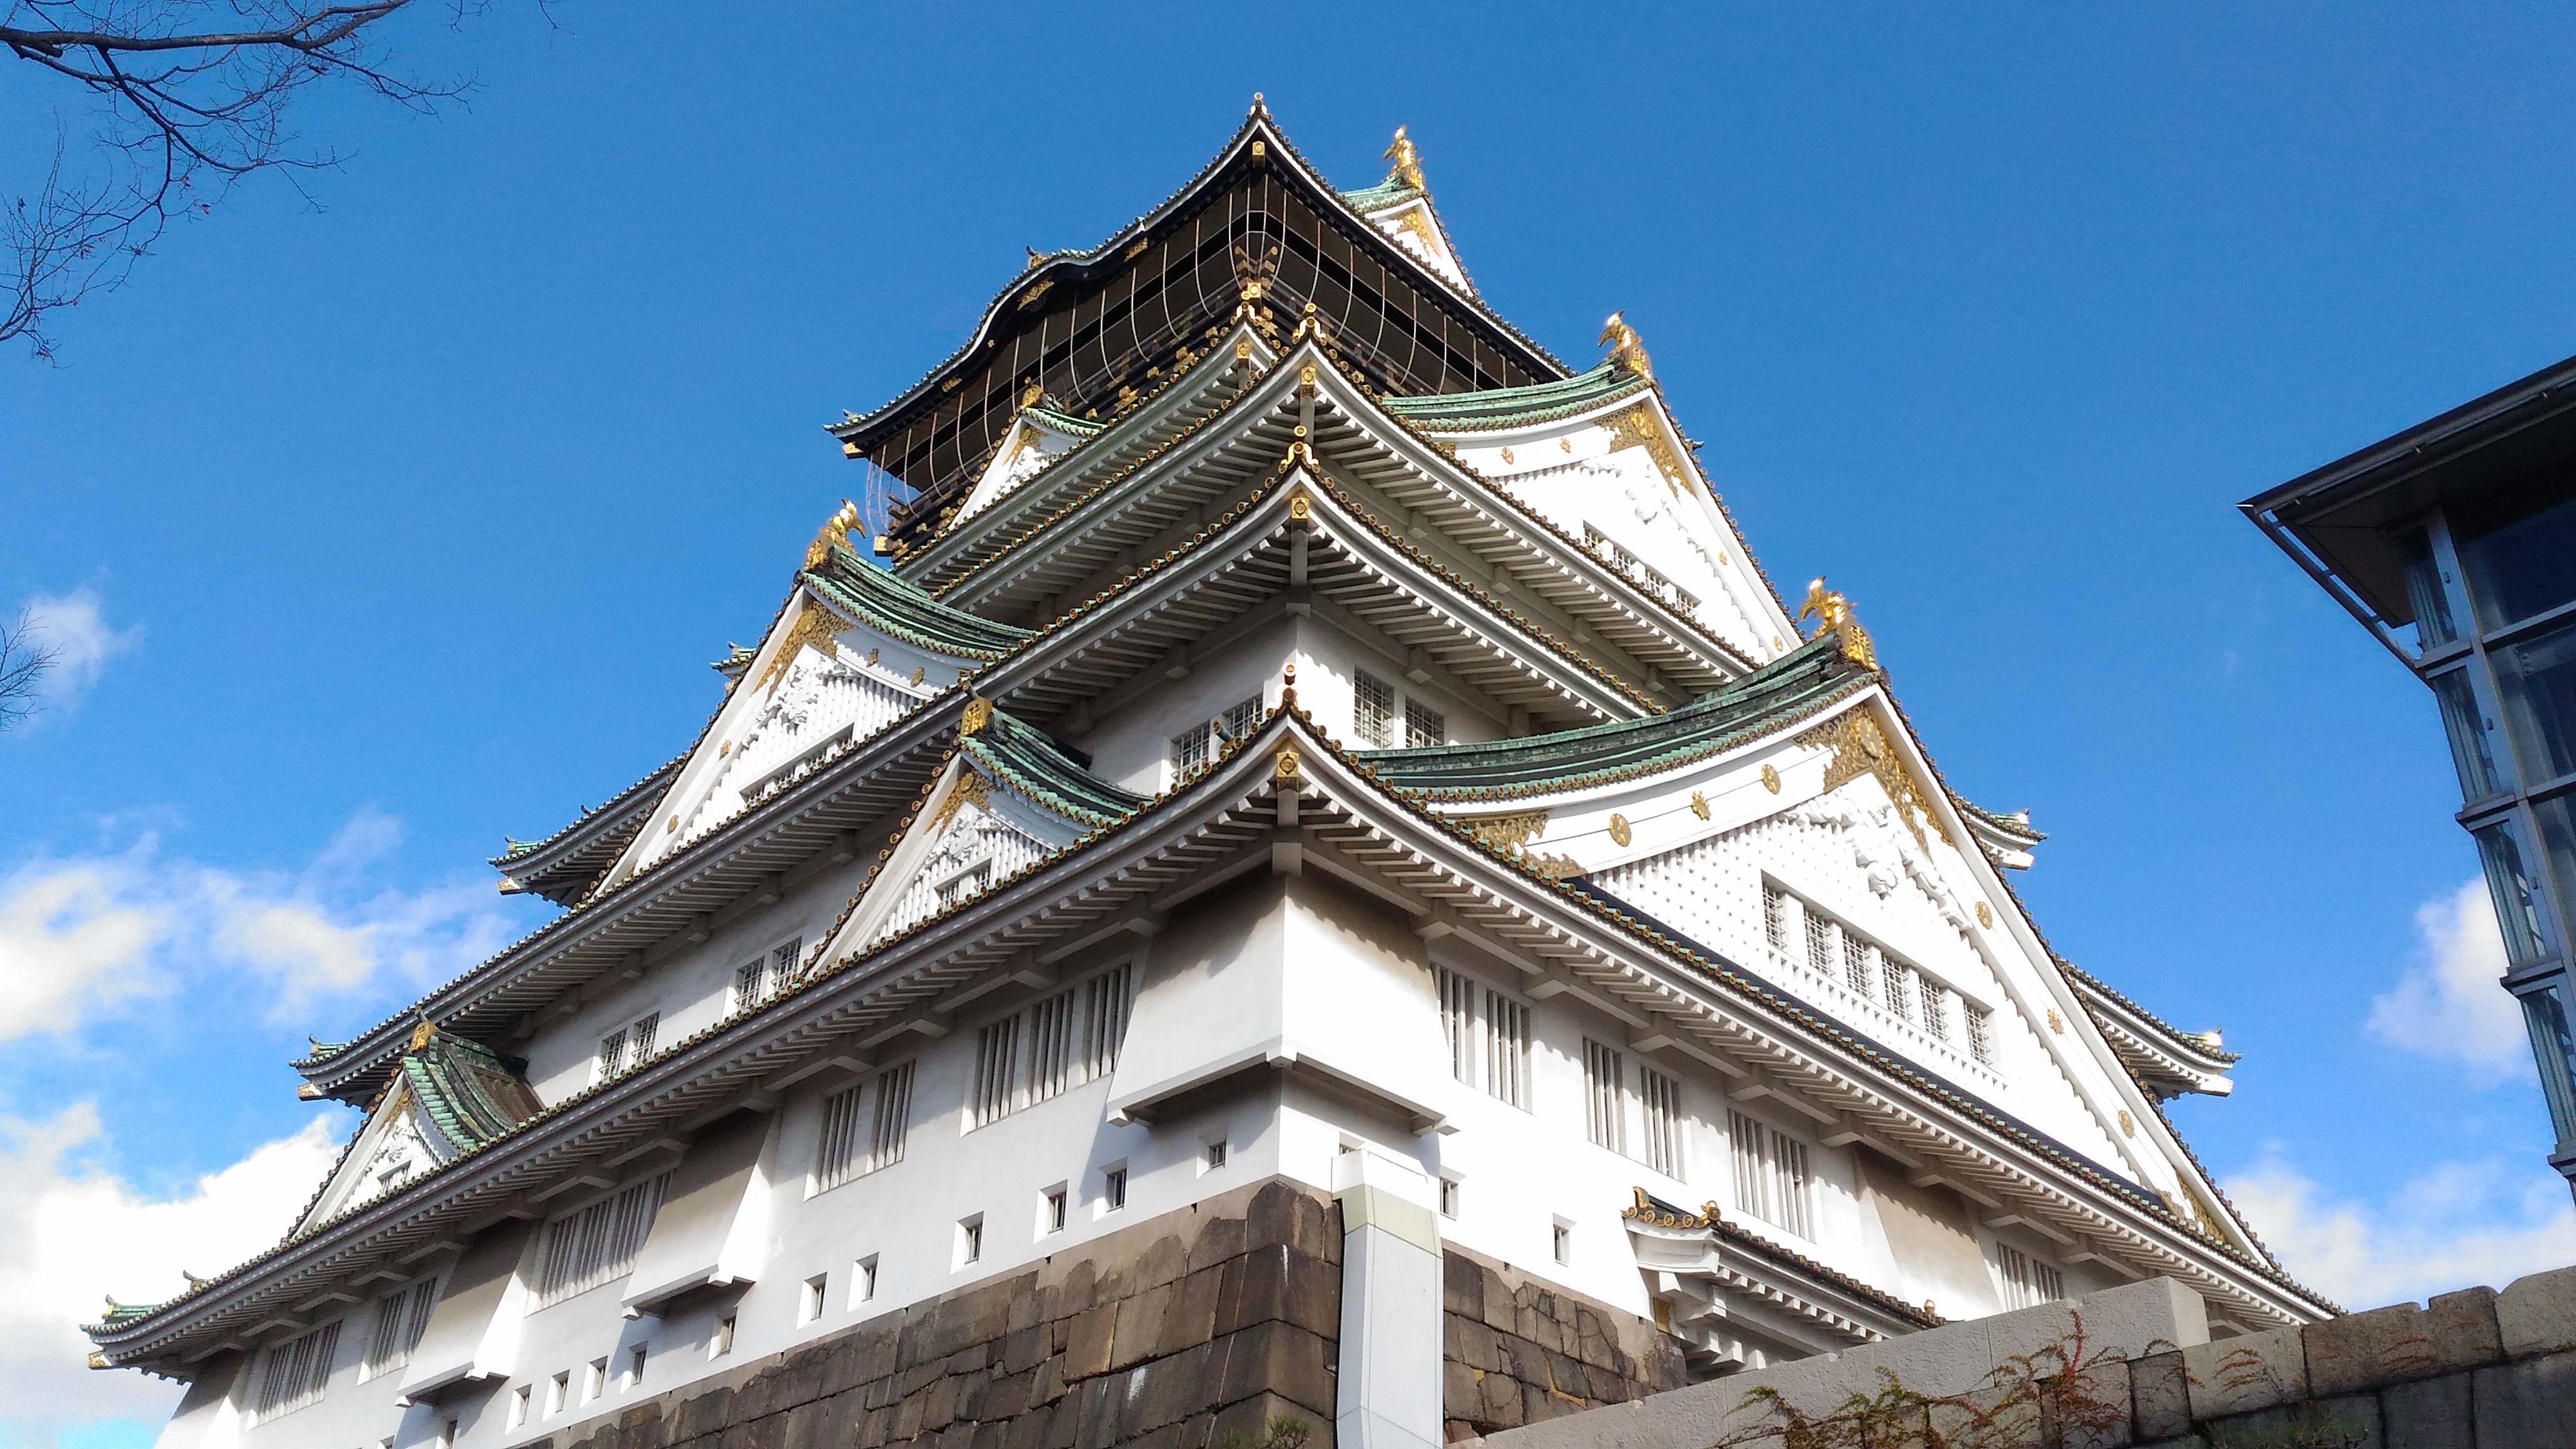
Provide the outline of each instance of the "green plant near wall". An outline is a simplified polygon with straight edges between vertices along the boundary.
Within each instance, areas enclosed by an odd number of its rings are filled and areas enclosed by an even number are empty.
[[[1976,1388],[1959,1395],[1931,1395],[1907,1385],[1892,1371],[1881,1369],[1875,1393],[1855,1393],[1829,1412],[1811,1415],[1766,1386],[1751,1391],[1738,1408],[1762,1410],[1763,1421],[1719,1440],[1711,1449],[2054,1449],[2108,1441],[2130,1421],[2127,1374],[2108,1370],[2124,1357],[2111,1349],[2090,1349],[2079,1314],[2057,1342],[1999,1363]],[[2146,1351],[2171,1348],[2159,1341]]]

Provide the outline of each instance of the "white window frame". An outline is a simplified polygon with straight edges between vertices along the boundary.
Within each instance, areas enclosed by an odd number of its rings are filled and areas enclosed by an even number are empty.
[[[364,1382],[406,1366],[423,1335],[443,1281],[439,1274],[432,1274],[378,1296],[375,1302],[366,1350],[359,1365],[358,1382]]]
[[[808,1196],[818,1195],[902,1162],[908,1140],[914,1062],[909,1060],[886,1066],[869,1076],[825,1096],[820,1103],[814,1164],[809,1177]]]
[[[801,958],[803,939],[799,934],[771,944],[752,960],[735,965],[729,987],[729,1014],[738,1014],[755,1008],[775,998],[790,985]]]
[[[320,1402],[326,1396],[344,1320],[335,1320],[269,1347],[261,1355],[261,1372],[251,1415],[254,1424],[265,1424]]]
[[[2008,1310],[2035,1307],[2066,1300],[2063,1270],[2044,1258],[1998,1239],[1995,1268],[2004,1305]]]
[[[1530,1003],[1479,978],[1443,964],[1434,964],[1435,983],[1454,1080],[1525,1111],[1531,1110],[1531,1058],[1534,1010]]]
[[[659,1048],[659,1029],[662,1013],[658,1003],[653,1009],[638,1013],[602,1037],[598,1053],[594,1060],[593,1082],[603,1082],[640,1066],[651,1059]]]
[[[1419,748],[1449,743],[1446,710],[1429,696],[1355,665],[1352,678],[1353,734],[1364,748]],[[1372,692],[1385,697],[1382,711],[1369,702]]]
[[[1815,1241],[1816,1189],[1813,1147],[1803,1139],[1739,1110],[1729,1112],[1729,1147],[1737,1209],[1743,1213],[1807,1241]]]
[[[969,1133],[1089,1083],[1106,1080],[1115,1070],[1133,1008],[1134,961],[1123,960],[1028,1002],[978,1028],[974,1074],[960,1130]]]
[[[531,1314],[623,1279],[630,1272],[660,1207],[671,1174],[665,1174],[621,1186],[547,1222],[541,1232],[536,1289],[529,1297]]]

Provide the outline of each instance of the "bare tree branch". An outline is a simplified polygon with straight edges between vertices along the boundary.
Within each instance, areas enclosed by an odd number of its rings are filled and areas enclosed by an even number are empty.
[[[338,164],[336,153],[303,151],[286,124],[287,103],[304,86],[323,80],[351,81],[385,99],[423,114],[464,93],[467,83],[427,84],[394,73],[374,27],[421,0],[368,0],[355,4],[315,5],[306,0],[0,0],[0,48],[72,84],[92,102],[94,151],[101,175],[78,180],[70,168],[70,125],[58,112],[56,148],[37,192],[15,196],[0,219],[14,262],[6,308],[0,310],[0,341],[23,336],[38,359],[54,355],[46,315],[122,283],[176,215],[207,214],[233,183],[258,171],[301,172]],[[458,24],[487,0],[436,0]]]
[[[0,619],[0,732],[22,725],[41,705],[39,684],[60,656],[58,647],[41,643],[34,635],[32,616],[23,610],[14,622]]]

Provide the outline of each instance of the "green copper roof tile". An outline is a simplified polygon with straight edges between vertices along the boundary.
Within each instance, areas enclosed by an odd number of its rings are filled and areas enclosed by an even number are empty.
[[[1122,820],[1147,803],[1147,799],[1099,778],[1063,752],[1050,737],[996,707],[985,726],[963,739],[963,749],[983,771],[1039,804],[1081,824],[1097,828]]]
[[[1359,752],[1355,758],[1394,787],[1433,799],[1549,793],[1648,774],[1737,746],[1817,711],[1867,685],[1875,672],[1846,658],[1835,635],[1827,633],[1735,682],[1666,714],[1580,727],[1544,735],[1476,743]]]
[[[404,1078],[428,1115],[451,1141],[470,1151],[498,1138],[542,1111],[544,1106],[520,1074],[525,1065],[466,1038],[433,1032],[423,1044],[405,1053],[400,1062]]]
[[[1340,192],[1341,199],[1355,211],[1363,213],[1381,209],[1423,195],[1420,189],[1390,176],[1387,180],[1373,186]]]
[[[1021,414],[1050,428],[1084,437],[1096,435],[1109,425],[1105,420],[1085,419],[1042,403],[1021,408]]]
[[[1519,387],[1460,393],[1384,397],[1381,404],[1391,413],[1431,429],[1467,428],[1488,429],[1537,423],[1576,413],[1649,388],[1649,381],[1612,359],[1574,377]]]
[[[907,643],[962,657],[995,659],[1031,637],[1032,631],[992,621],[942,603],[908,581],[863,561],[847,547],[835,545],[823,564],[800,575],[836,608]]]

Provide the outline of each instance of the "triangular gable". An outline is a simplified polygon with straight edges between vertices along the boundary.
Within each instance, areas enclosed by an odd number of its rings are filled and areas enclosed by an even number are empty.
[[[1099,422],[1080,419],[1045,405],[1033,383],[1020,408],[1017,423],[1004,437],[995,454],[959,508],[956,521],[964,520],[1011,492],[1048,465],[1068,454],[1103,431]]]
[[[392,1079],[298,1226],[299,1232],[381,1197],[500,1137],[544,1109],[523,1075],[524,1064],[473,1041],[439,1032],[425,1022],[418,1027]]]
[[[1371,192],[1345,193],[1345,199],[1361,210],[1364,219],[1440,278],[1471,296],[1475,290],[1432,206],[1427,194],[1407,187],[1387,197],[1385,188],[1373,188]]]
[[[1882,681],[1828,632],[1736,687],[1674,714],[1519,741],[1360,755],[1363,764],[1480,838],[1552,876],[1571,878],[1708,949],[2099,1161],[2117,1164],[2193,1219],[2215,1195],[2035,936],[1887,697]],[[2225,1235],[2252,1251],[2240,1228]]]
[[[1624,576],[1695,617],[1747,658],[1774,659],[1800,642],[1778,597],[1745,546],[1639,355],[1634,362],[1616,356],[1572,380],[1493,392],[1382,399],[1383,409],[1444,446],[1454,458],[1543,518]]]
[[[963,747],[925,795],[922,806],[861,891],[842,924],[818,954],[819,961],[866,950],[937,915],[962,906],[1090,831],[1092,821],[1040,801],[1014,773],[988,767],[982,751]],[[998,715],[988,701],[971,700],[962,732],[969,741]]]
[[[639,835],[602,880],[603,887],[623,880],[851,749],[1027,640],[1029,632],[945,607],[908,583],[860,560],[845,536],[853,515],[846,505],[811,545],[795,589]]]

